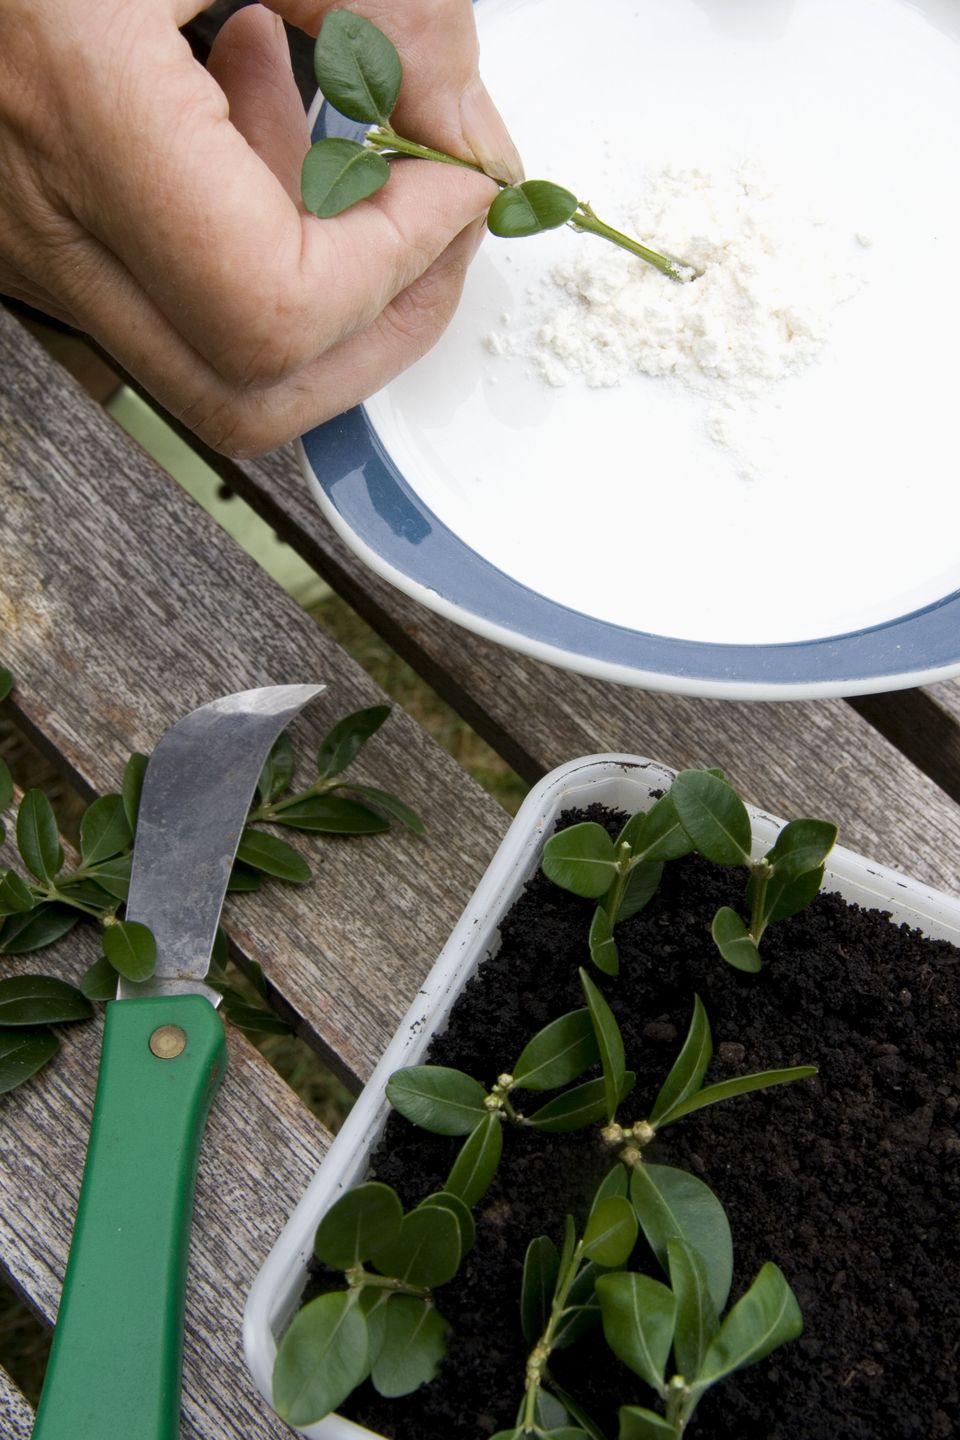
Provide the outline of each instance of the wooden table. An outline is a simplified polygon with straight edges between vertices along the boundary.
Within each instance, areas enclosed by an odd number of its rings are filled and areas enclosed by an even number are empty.
[[[16,674],[17,689],[5,708],[84,796],[117,788],[129,752],[149,749],[175,718],[214,695],[259,684],[325,680],[330,689],[294,727],[296,749],[304,754],[337,716],[383,698],[364,672],[135,445],[10,315],[0,312],[0,661]],[[947,889],[960,890],[960,683],[866,700],[748,706],[641,693],[568,674],[496,648],[424,611],[365,571],[326,525],[305,491],[291,452],[249,463],[212,458],[227,485],[241,494],[529,781],[574,755],[614,749],[649,755],[671,765],[720,764],[749,799],[779,814],[824,813],[838,818],[844,843]],[[363,1082],[505,832],[509,817],[409,716],[398,710],[362,754],[361,776],[403,795],[426,819],[425,839],[400,830],[376,838],[305,845],[321,862],[317,881],[305,889],[275,885],[228,908],[226,923],[240,963],[262,963],[279,1006],[354,1089]],[[254,1392],[240,1353],[240,1316],[250,1282],[329,1143],[329,1135],[240,1033],[230,1031],[230,1071],[210,1120],[202,1156],[190,1267],[182,1435],[193,1440],[260,1440],[289,1433]],[[62,1054],[33,1081],[0,1101],[0,1259],[9,1278],[45,1322],[54,1322],[80,1181],[100,1045],[100,1022],[62,1030]],[[43,955],[43,969],[77,979],[98,953],[95,933],[82,927]],[[6,1378],[0,1378],[0,1432],[27,1437],[30,1409]],[[201,52],[212,16],[206,14],[191,36]],[[38,968],[25,956],[4,966],[4,974]]]

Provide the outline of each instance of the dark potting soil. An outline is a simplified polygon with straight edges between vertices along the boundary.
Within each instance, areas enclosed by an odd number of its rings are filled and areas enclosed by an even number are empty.
[[[714,1057],[706,1079],[815,1062],[818,1077],[716,1105],[672,1125],[647,1151],[648,1158],[689,1169],[714,1189],[729,1215],[736,1249],[732,1304],[768,1258],[780,1265],[798,1297],[806,1325],[802,1337],[707,1393],[689,1431],[713,1440],[932,1440],[960,1434],[957,1361],[960,1344],[960,1164],[958,1042],[960,1027],[960,952],[829,894],[765,934],[760,975],[739,974],[720,959],[709,938],[710,919],[721,903],[743,910],[743,872],[723,870],[691,857],[667,865],[660,891],[641,914],[617,928],[622,973],[613,981],[591,970],[615,1012],[637,1080],[629,1121],[647,1111],[687,1032],[694,992],[700,995],[713,1029]],[[515,1423],[526,1359],[517,1306],[528,1240],[543,1233],[559,1241],[565,1212],[583,1222],[590,1197],[610,1161],[592,1132],[546,1137],[505,1127],[503,1161],[492,1187],[477,1209],[477,1241],[455,1280],[437,1292],[438,1307],[453,1326],[448,1354],[436,1379],[405,1399],[384,1402],[367,1383],[341,1410],[377,1433],[402,1440],[479,1440]],[[536,876],[501,925],[502,947],[470,983],[429,1056],[492,1084],[538,1028],[583,1002],[576,968],[589,965],[585,938],[593,907]],[[613,1438],[618,1404],[657,1405],[646,1385],[614,1360],[596,1332],[555,1357],[553,1372]],[[394,1114],[374,1159],[373,1174],[395,1187],[408,1207],[441,1187],[461,1141],[427,1134]],[[603,818],[615,833],[621,821],[594,807],[563,819]],[[633,1266],[659,1272],[638,1250]]]

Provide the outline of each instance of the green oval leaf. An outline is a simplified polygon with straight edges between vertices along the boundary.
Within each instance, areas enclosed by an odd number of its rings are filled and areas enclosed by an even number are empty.
[[[764,924],[774,923],[787,919],[805,909],[818,896],[823,883],[824,869],[822,865],[800,875],[796,878],[788,881],[778,867],[768,883],[765,900],[763,918]]]
[[[52,1058],[59,1048],[59,1041],[52,1031],[41,1028],[0,1031],[0,1094],[9,1092],[27,1080]]]
[[[357,801],[333,795],[312,796],[272,816],[272,823],[307,832],[320,833],[363,835],[382,833],[390,829],[390,823],[383,816]]]
[[[149,757],[139,752],[134,752],[130,757],[125,768],[121,786],[121,794],[126,818],[131,831],[135,831],[139,810],[143,781]]]
[[[637,1238],[638,1224],[634,1208],[625,1196],[608,1195],[593,1207],[583,1238],[583,1254],[603,1267],[613,1268],[625,1264],[633,1249]]]
[[[559,1253],[555,1244],[547,1236],[539,1236],[532,1240],[526,1249],[521,1290],[520,1312],[522,1333],[528,1345],[533,1346],[543,1335],[549,1321],[559,1273]]]
[[[733,1249],[729,1224],[720,1201],[704,1183],[687,1172],[671,1167],[643,1162],[634,1168],[631,1176],[630,1195],[640,1226],[665,1274],[669,1267],[668,1242],[678,1238],[702,1256],[706,1267],[710,1292],[717,1314],[721,1312],[726,1302],[732,1277]]]
[[[293,746],[288,732],[282,731],[275,741],[263,766],[258,780],[257,793],[262,804],[269,804],[282,796],[291,785],[295,769],[295,756]]]
[[[413,1123],[433,1133],[448,1135],[468,1135],[488,1113],[484,1103],[487,1093],[478,1082],[461,1071],[447,1067],[430,1065],[405,1068],[396,1072],[387,1081],[386,1094],[392,1106]]]
[[[515,1086],[532,1091],[548,1091],[569,1084],[600,1058],[589,1009],[582,1009],[561,1016],[539,1031],[525,1046],[512,1070]]]
[[[784,877],[786,882],[792,881],[802,874],[822,866],[836,842],[838,832],[836,824],[811,818],[804,818],[789,822],[782,828],[772,849],[768,852],[766,857]]]
[[[469,1206],[475,1206],[486,1192],[497,1170],[502,1150],[502,1121],[500,1115],[489,1111],[477,1124],[462,1147],[444,1185],[444,1191],[457,1195]]]
[[[629,1406],[621,1406],[618,1412],[620,1424],[619,1440],[676,1440],[676,1428],[664,1419],[645,1407]]]
[[[243,830],[237,851],[237,860],[262,873],[293,883],[304,883],[310,880],[312,873],[308,863],[289,843],[262,831],[248,826]]]
[[[714,1103],[740,1095],[812,1077],[817,1074],[817,1067],[808,1065],[734,1077],[702,1089],[675,1107],[668,1119],[660,1122],[662,1126]]]
[[[25,913],[12,914],[0,924],[0,954],[15,955],[31,953],[53,943],[71,930],[79,919],[79,912],[64,905],[42,904]]]
[[[228,995],[224,997],[223,1014],[230,1024],[245,1034],[254,1035],[275,1035],[290,1036],[295,1034],[294,1028],[273,1011],[260,1008]]]
[[[360,796],[376,809],[388,817],[397,820],[416,834],[426,833],[424,823],[412,809],[396,797],[389,793],[373,786],[356,784],[349,782],[346,788],[352,793]]]
[[[17,843],[22,858],[29,871],[39,880],[49,882],[53,880],[63,865],[63,855],[56,818],[49,800],[42,791],[33,788],[24,795],[19,808],[16,827]]]
[[[36,903],[35,899],[28,887],[18,874],[11,870],[0,871],[0,917],[20,913],[25,913],[33,909]]]
[[[579,1129],[602,1120],[607,1112],[608,1105],[606,1079],[601,1078],[585,1082],[554,1098],[527,1118],[527,1124],[546,1133],[564,1133]],[[620,1095],[621,1102],[629,1095],[635,1082],[635,1072],[626,1071]]]
[[[663,869],[663,861],[638,861],[630,869],[616,918],[618,922],[626,920],[639,913],[649,903],[659,886]]]
[[[779,1268],[770,1261],[761,1268],[752,1286],[730,1311],[708,1349],[700,1372],[696,1377],[696,1386],[705,1388],[733,1371],[754,1364],[782,1344],[799,1336],[803,1329],[802,1316],[794,1294]]]
[[[621,1033],[610,1006],[582,967],[579,972],[602,1062],[607,1116],[608,1123],[613,1123],[619,1103],[626,1069],[624,1044]]]
[[[128,896],[132,866],[132,854],[116,856],[99,864],[90,870],[90,878],[102,890],[115,899],[126,900]]]
[[[130,847],[134,838],[126,816],[122,795],[108,794],[94,801],[85,811],[80,822],[80,845],[81,855],[85,868],[114,857]]]
[[[667,1243],[670,1284],[677,1301],[677,1310],[674,1339],[674,1353],[677,1369],[689,1382],[699,1373],[708,1347],[718,1331],[718,1317],[710,1295],[706,1267],[701,1256],[681,1239],[671,1239]]]
[[[619,955],[610,918],[603,906],[598,906],[593,915],[588,936],[589,949],[592,962],[604,973],[615,977],[619,972]]]
[[[403,1217],[401,1202],[392,1188],[379,1182],[366,1182],[354,1188],[339,1198],[322,1219],[317,1230],[314,1243],[314,1253],[318,1259],[334,1268],[345,1269],[369,1258],[378,1245],[392,1241],[399,1233]]]
[[[260,888],[261,882],[259,875],[242,864],[235,863],[228,878],[227,889],[228,894],[257,892]]]
[[[383,1274],[413,1286],[436,1287],[448,1282],[455,1274],[459,1265],[461,1240],[459,1224],[451,1209],[435,1207],[417,1208],[404,1216],[398,1234],[376,1245],[370,1257],[373,1263]]]
[[[509,186],[502,189],[491,205],[487,217],[487,225],[492,233],[504,238],[525,237],[563,226],[574,216],[580,204],[572,192],[551,182],[542,180],[528,180],[517,186]]]
[[[117,973],[105,956],[101,956],[85,972],[80,982],[80,990],[90,1001],[101,1002],[115,999],[117,995]]]
[[[88,999],[75,987],[57,978],[38,975],[26,975],[0,980],[0,1027],[42,1025],[73,1022],[88,1019],[92,1013],[92,1007]]]
[[[143,981],[154,973],[156,962],[156,945],[153,934],[148,927],[138,922],[124,920],[105,927],[102,936],[103,951],[113,968],[125,978],[133,982]]]
[[[317,754],[317,766],[320,779],[330,779],[339,775],[346,770],[364,745],[389,717],[391,707],[387,705],[378,705],[350,713],[335,724],[322,741]]]
[[[383,156],[357,142],[342,138],[327,138],[314,143],[304,158],[301,175],[302,200],[307,209],[319,218],[330,218],[340,214],[355,204],[377,192],[389,178],[389,164]]]
[[[597,899],[606,894],[616,877],[615,850],[613,842],[603,827],[593,822],[585,822],[565,829],[550,837],[545,846],[541,863],[544,874],[555,884],[585,898]]]
[[[707,1016],[699,996],[695,996],[693,1014],[685,1042],[658,1095],[649,1117],[651,1123],[657,1126],[667,1123],[676,1107],[698,1091],[713,1053],[712,1038]]]
[[[327,15],[321,27],[314,51],[314,69],[316,78],[324,97],[344,115],[353,120],[369,124],[386,123],[396,103],[402,80],[402,65],[396,49],[385,34],[369,21],[347,10],[336,10]]]
[[[385,1321],[379,1351],[371,1372],[372,1385],[383,1397],[394,1398],[409,1394],[434,1377],[444,1356],[449,1325],[432,1303],[410,1296],[394,1296],[385,1307]]]
[[[604,1335],[610,1348],[621,1361],[659,1392],[663,1382],[665,1368],[672,1344],[676,1312],[676,1299],[668,1287],[646,1276],[625,1273],[600,1276],[595,1284],[601,1310]]]
[[[299,1311],[281,1340],[273,1372],[273,1402],[278,1414],[292,1425],[301,1427],[314,1423],[336,1409],[366,1375],[368,1369],[366,1324],[352,1293],[339,1291],[321,1295]]]
[[[663,862],[678,858],[689,853],[693,848],[692,842],[681,824],[670,791],[656,801],[649,811],[636,813],[626,824],[617,839],[618,846],[625,842],[630,846],[633,856],[645,862]]]
[[[427,1196],[417,1208],[428,1207],[445,1208],[453,1214],[458,1223],[460,1234],[460,1256],[461,1260],[474,1246],[476,1233],[476,1225],[470,1208],[460,1197],[452,1192],[440,1191]]]
[[[707,771],[685,770],[679,773],[670,791],[678,817],[695,847],[706,858],[720,865],[749,865],[752,835],[749,815],[742,801],[729,784]]]
[[[711,928],[712,937],[722,957],[734,968],[749,973],[757,973],[762,967],[762,960],[756,944],[749,934],[743,920],[729,907],[721,907],[714,916]]]

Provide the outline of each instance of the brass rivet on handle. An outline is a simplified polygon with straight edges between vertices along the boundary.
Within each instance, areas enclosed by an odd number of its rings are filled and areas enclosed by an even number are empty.
[[[149,1048],[156,1057],[165,1060],[176,1058],[184,1051],[187,1041],[187,1034],[180,1026],[168,1024],[160,1027],[154,1031],[149,1040]]]

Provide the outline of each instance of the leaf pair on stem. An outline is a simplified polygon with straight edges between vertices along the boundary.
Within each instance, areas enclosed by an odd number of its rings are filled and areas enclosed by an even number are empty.
[[[452,1279],[476,1235],[469,1204],[449,1189],[431,1195],[406,1215],[394,1190],[378,1182],[367,1182],[346,1193],[327,1213],[316,1232],[314,1254],[326,1266],[344,1273],[348,1288],[328,1290],[301,1309],[281,1341],[273,1377],[274,1403],[280,1415],[294,1425],[308,1424],[333,1411],[368,1375],[378,1393],[391,1398],[408,1394],[433,1377],[445,1351],[448,1325],[435,1305],[432,1291]]]
[[[335,216],[378,191],[390,177],[389,157],[406,155],[487,173],[478,165],[399,136],[389,123],[403,83],[400,56],[386,35],[370,22],[347,10],[336,10],[326,15],[315,47],[314,70],[323,95],[344,117],[370,126],[364,143],[344,138],[326,138],[313,145],[305,157],[300,181],[305,208],[322,219]],[[683,282],[694,278],[696,271],[643,245],[600,221],[590,206],[563,187],[544,180],[530,180],[514,186],[497,176],[489,176],[502,188],[488,211],[487,224],[492,233],[506,238],[525,237],[567,225],[578,231],[593,233],[625,249],[674,280]]]
[[[744,866],[749,877],[745,895],[750,917],[745,923],[730,906],[719,909],[712,922],[712,936],[724,960],[740,970],[755,972],[761,968],[760,941],[767,927],[804,909],[820,891],[826,858],[837,839],[837,827],[829,822],[806,818],[786,823],[772,848],[758,860],[752,860],[752,828],[747,807],[718,770],[687,770],[679,772],[671,787],[648,811],[630,817],[615,840],[596,822],[583,822],[556,833],[546,843],[542,863],[544,874],[556,884],[578,895],[599,901],[589,931],[590,956],[599,969],[614,976],[619,971],[619,958],[614,931],[616,925],[639,913],[657,891],[664,863],[695,851],[718,866]]]

